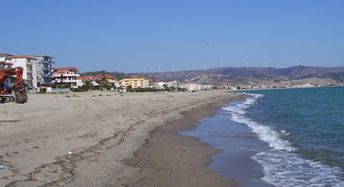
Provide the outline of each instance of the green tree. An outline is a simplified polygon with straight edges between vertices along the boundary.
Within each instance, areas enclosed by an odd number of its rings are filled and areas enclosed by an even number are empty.
[[[170,87],[169,89],[168,85],[164,84],[163,86],[164,90],[169,91],[170,91]]]

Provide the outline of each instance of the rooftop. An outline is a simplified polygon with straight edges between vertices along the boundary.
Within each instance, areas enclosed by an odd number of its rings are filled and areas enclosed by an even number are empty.
[[[146,77],[138,76],[127,76],[122,79],[148,79]]]
[[[86,76],[81,76],[77,79],[84,80],[93,80],[91,81],[95,80],[99,80],[103,78],[110,79],[115,79],[112,75],[108,74],[103,74],[105,75],[99,74],[98,75]]]
[[[0,52],[0,56],[13,56],[11,54],[1,53]]]
[[[15,55],[3,53],[0,53],[0,56],[6,56],[12,59],[19,58],[30,58],[34,59],[36,57],[44,57],[53,58],[52,56],[44,55]]]
[[[10,56],[7,58],[12,59],[18,59],[22,58],[29,59],[36,59],[32,56],[26,55],[17,55],[13,56]]]
[[[78,70],[77,67],[55,67],[57,68],[53,68],[53,70]]]

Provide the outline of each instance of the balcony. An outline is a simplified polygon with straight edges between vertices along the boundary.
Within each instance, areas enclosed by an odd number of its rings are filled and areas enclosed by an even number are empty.
[[[56,77],[62,77],[60,76],[65,77],[78,77],[81,75],[77,74],[54,74],[51,76]]]
[[[41,61],[42,64],[54,64],[55,62],[56,61],[52,61],[44,60],[46,61]]]
[[[47,71],[51,71],[52,68],[44,66],[43,65],[42,70]]]
[[[77,80],[63,80],[63,82],[68,83],[77,83]]]
[[[75,79],[62,79],[62,82],[61,79],[59,78],[54,78],[53,77],[52,82],[61,82],[71,83],[75,83],[78,81]]]
[[[54,61],[50,61],[46,60],[44,61],[40,61],[45,64],[54,63]]]

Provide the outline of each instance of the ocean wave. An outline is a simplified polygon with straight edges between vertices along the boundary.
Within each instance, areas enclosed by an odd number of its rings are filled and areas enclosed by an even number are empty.
[[[274,185],[284,187],[288,187],[319,186],[344,187],[344,182],[337,177],[340,176],[342,172],[340,168],[327,166],[320,163],[309,160],[302,158],[297,154],[292,152],[278,151],[263,151],[265,152],[260,152],[254,155],[252,159],[256,161],[263,166],[264,173],[264,177],[262,179]]]
[[[295,151],[297,149],[293,147],[292,147],[290,143],[288,141],[281,138],[281,133],[268,126],[260,124],[246,117],[245,118],[246,109],[248,108],[255,103],[258,98],[263,97],[263,95],[257,94],[249,94],[250,97],[246,99],[243,103],[238,103],[235,105],[225,107],[222,109],[231,112],[232,120],[237,122],[246,124],[258,137],[261,140],[268,143],[270,147],[275,149],[278,150]]]
[[[281,137],[286,136],[290,134],[284,130],[279,131],[274,129],[274,128],[265,124],[261,124],[245,116],[248,108],[255,104],[258,98],[263,97],[261,94],[247,94],[248,96],[245,101],[229,106],[223,108],[223,110],[230,112],[232,120],[236,122],[246,124],[257,136],[261,140],[267,143],[271,149],[267,151],[258,152],[251,158],[263,166],[264,176],[262,179],[277,186],[344,186],[344,182],[338,178],[342,173],[341,168],[332,167],[316,162],[302,158],[294,151],[298,150],[292,146],[290,142]]]

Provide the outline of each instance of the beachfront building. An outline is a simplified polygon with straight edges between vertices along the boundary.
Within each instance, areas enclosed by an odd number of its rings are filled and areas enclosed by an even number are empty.
[[[9,57],[13,55],[2,53],[0,53],[0,62],[4,62],[8,60],[8,56]]]
[[[22,55],[16,55],[4,54],[0,54],[0,61],[2,61],[13,64],[13,67],[22,67],[23,69],[23,78],[26,82],[28,86],[29,89],[33,90],[38,91],[41,86],[50,86],[51,84],[51,66],[53,62],[52,57],[48,56],[44,56]]]
[[[81,86],[85,85],[87,81],[91,83],[93,86],[97,86],[100,85],[96,82],[100,80],[100,79],[102,79],[97,76],[79,76],[81,77],[77,77],[78,83],[78,87]]]
[[[8,68],[12,68],[13,64],[5,61],[1,61],[0,59],[0,68],[3,69]]]
[[[36,59],[35,60],[32,64],[33,83],[33,87],[36,89],[37,89],[41,87],[48,87],[52,84],[52,80],[51,75],[52,77],[52,71],[53,57],[49,56],[32,56]]]
[[[179,82],[175,80],[173,81],[155,81],[150,84],[152,88],[160,89],[164,89],[166,85],[169,88],[178,88],[179,86]]]
[[[99,86],[99,82],[103,81],[104,80],[109,84],[113,85],[117,87],[119,86],[119,82],[115,79],[115,77],[110,74],[97,74],[99,75],[82,76],[78,77],[77,80],[81,80],[81,85],[78,82],[78,86],[80,86],[84,85],[85,82],[88,81],[94,86]]]
[[[127,87],[131,86],[133,88],[148,88],[149,86],[149,80],[143,77],[127,77],[129,78],[125,78],[119,81],[121,86]]]
[[[53,68],[52,77],[52,82],[55,83],[65,83],[69,84],[71,88],[77,88],[78,86],[78,82],[77,78],[81,75],[78,74],[78,69],[75,67],[60,67],[56,68]]]
[[[200,84],[192,83],[188,83],[184,84],[180,84],[182,85],[180,87],[188,90],[189,91],[198,91],[202,89],[200,88],[202,88]]]
[[[199,91],[210,90],[214,88],[216,86],[212,85],[205,85],[193,83],[184,83],[186,84],[181,84],[180,87],[188,90],[189,91]]]
[[[7,56],[7,62],[8,62],[12,63],[14,68],[18,67],[22,67],[23,69],[23,78],[26,82],[27,85],[29,89],[34,89],[34,82],[32,67],[32,64],[35,63],[35,58],[31,56],[23,55],[15,55],[13,56]],[[36,78],[35,80],[36,82]],[[36,83],[35,81],[35,85]]]
[[[9,61],[8,57],[11,56],[10,54],[0,53],[0,68],[11,67],[12,67],[13,64],[10,62]]]

